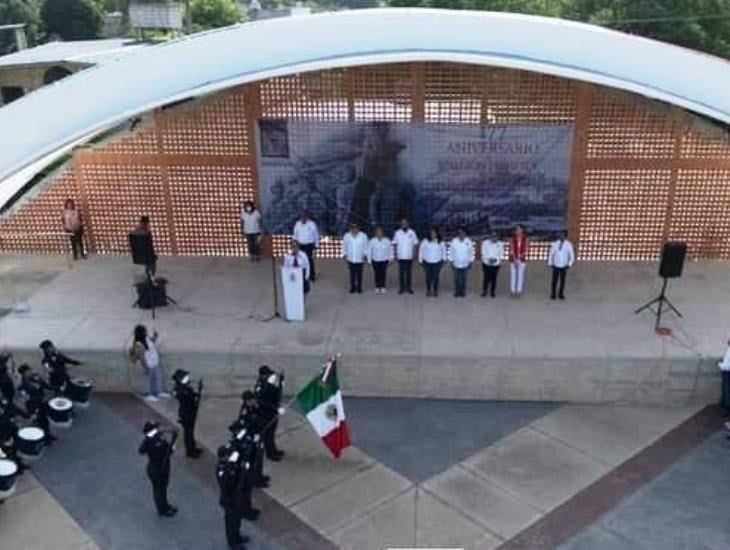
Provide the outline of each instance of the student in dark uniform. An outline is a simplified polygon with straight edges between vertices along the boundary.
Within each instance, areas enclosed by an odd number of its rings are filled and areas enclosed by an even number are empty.
[[[195,441],[194,435],[196,419],[203,388],[202,380],[198,382],[197,392],[191,385],[189,372],[178,368],[173,375],[175,386],[173,392],[179,403],[178,414],[179,421],[184,430],[184,442],[187,456],[196,459],[202,457],[203,451],[197,445]]]
[[[257,400],[253,392],[247,390],[242,393],[242,403],[238,418],[229,426],[233,438],[237,436],[241,430],[245,429],[247,436],[254,443],[254,455],[252,460],[254,475],[254,485],[257,487],[269,487],[270,477],[263,474],[263,466],[264,448],[261,436],[264,426],[264,418],[262,414]]]
[[[171,456],[174,450],[174,446],[177,436],[177,431],[173,432],[172,437],[169,442],[164,438],[157,422],[146,422],[143,429],[145,437],[137,452],[142,455],[148,455],[147,473],[152,485],[154,501],[158,515],[162,517],[170,517],[175,515],[178,511],[176,507],[170,505],[167,499],[167,489],[169,482],[171,466]]]
[[[0,396],[10,402],[14,402],[15,388],[13,377],[14,361],[11,353],[0,353]]]
[[[253,508],[252,501],[252,492],[257,480],[256,462],[259,445],[257,440],[244,427],[236,434],[234,434],[228,446],[232,449],[238,451],[241,458],[241,471],[243,476],[242,480],[240,496],[240,508],[242,517],[250,521],[256,521],[260,514],[260,510]]]
[[[282,413],[281,404],[284,374],[277,375],[270,367],[264,365],[259,368],[259,377],[254,389],[254,393],[257,399],[263,419],[263,431],[262,435],[266,456],[270,460],[276,462],[283,460],[284,452],[276,448],[275,437],[278,421],[278,416]]]
[[[218,482],[220,491],[219,505],[223,508],[226,538],[229,549],[245,550],[245,543],[249,541],[249,537],[241,535],[240,531],[242,518],[241,497],[245,475],[244,470],[250,464],[244,464],[239,451],[227,446],[218,448],[218,461],[216,465],[216,478]]]
[[[67,365],[73,365],[77,366],[82,364],[82,362],[72,359],[58,351],[50,340],[44,340],[39,346],[42,352],[42,366],[48,370],[49,382],[56,392],[60,393],[64,388],[69,379]]]
[[[14,420],[18,415],[28,419],[30,416],[27,412],[18,407],[12,402],[0,396],[0,450],[8,457],[15,462],[18,468],[18,472],[21,473],[28,467],[17,455],[17,450],[15,446],[15,437],[18,431],[18,427]]]
[[[55,390],[36,373],[26,363],[19,367],[18,371],[21,376],[21,382],[18,388],[19,392],[24,395],[26,400],[25,407],[27,412],[34,420],[34,424],[43,430],[45,434],[44,441],[47,446],[57,439],[50,431],[50,424],[48,418],[48,404],[46,398],[46,392],[52,392]]]

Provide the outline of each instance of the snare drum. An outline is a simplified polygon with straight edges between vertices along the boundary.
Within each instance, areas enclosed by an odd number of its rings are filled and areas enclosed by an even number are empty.
[[[72,427],[72,416],[73,404],[71,400],[63,397],[57,397],[49,400],[48,405],[48,417],[52,426],[63,429]]]
[[[45,434],[42,429],[35,427],[25,427],[17,431],[16,438],[16,442],[17,452],[20,457],[27,461],[32,461],[37,460],[41,456],[44,446],[44,438]]]
[[[15,493],[15,479],[18,472],[18,468],[15,462],[11,460],[2,458],[4,459],[0,459],[0,501],[11,496]]]
[[[93,385],[91,380],[81,377],[75,377],[67,382],[66,389],[66,396],[77,406],[83,408],[88,408],[90,395]]]

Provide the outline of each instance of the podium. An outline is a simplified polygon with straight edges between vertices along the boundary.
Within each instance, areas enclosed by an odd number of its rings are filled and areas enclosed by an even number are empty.
[[[284,303],[284,316],[287,321],[305,321],[303,268],[299,267],[281,267],[281,275]]]

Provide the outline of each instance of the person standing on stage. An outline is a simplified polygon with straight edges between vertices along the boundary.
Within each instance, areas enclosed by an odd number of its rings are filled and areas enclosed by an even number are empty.
[[[57,393],[61,393],[64,389],[66,384],[70,379],[67,369],[67,365],[71,365],[78,366],[83,364],[81,362],[66,356],[57,350],[54,345],[50,340],[45,340],[39,345],[42,355],[41,363],[48,373],[49,383]]]
[[[722,377],[721,405],[724,410],[726,416],[730,415],[730,340],[728,340],[727,347],[722,360],[717,364],[721,371]]]
[[[167,489],[169,482],[171,467],[171,462],[170,458],[175,448],[174,444],[177,437],[177,432],[173,432],[172,439],[168,442],[163,436],[157,422],[146,422],[143,429],[145,437],[138,450],[139,454],[148,456],[147,474],[152,485],[154,502],[159,517],[170,517],[175,515],[179,509],[169,504],[167,497]]]
[[[375,227],[375,236],[369,241],[367,252],[368,262],[372,265],[375,282],[375,293],[386,294],[386,282],[388,265],[393,259],[393,252],[391,240],[385,236],[382,226],[379,225]]]
[[[510,281],[510,290],[513,296],[518,296],[523,293],[527,258],[528,245],[528,241],[524,225],[518,224],[509,242]]]
[[[344,236],[342,241],[341,250],[342,257],[346,260],[349,272],[350,293],[362,293],[362,287],[363,265],[366,260],[368,251],[368,239],[364,232],[361,231],[357,223],[354,222],[350,224],[350,229]]]
[[[451,240],[449,247],[449,258],[451,262],[454,275],[454,297],[465,297],[469,270],[475,257],[474,245],[471,239],[467,235],[465,225],[458,228],[457,236]]]
[[[83,224],[80,210],[76,208],[74,200],[69,198],[65,201],[62,216],[62,223],[64,231],[69,235],[72,249],[73,259],[76,260],[80,257],[86,260],[86,254],[84,249],[83,236]]]
[[[306,255],[309,261],[309,281],[316,282],[316,274],[314,257],[315,251],[319,246],[320,235],[317,225],[311,218],[307,211],[300,213],[300,218],[295,224],[293,230],[293,239],[298,242],[302,250]]]
[[[147,235],[152,237],[152,234],[149,216],[144,215],[140,217],[138,224],[133,231],[134,234],[141,235]],[[145,266],[145,271],[147,278],[153,281],[156,274],[157,260],[157,256],[153,253],[150,263]]]
[[[299,243],[294,239],[291,244],[290,251],[285,256],[283,262],[284,267],[301,267],[303,271],[303,291],[305,295],[310,291],[310,285],[309,280],[311,275],[310,272],[310,268],[309,259],[305,253],[301,251]]]
[[[551,245],[548,256],[548,266],[552,267],[551,294],[550,299],[555,301],[557,289],[557,297],[563,301],[565,298],[564,291],[567,272],[569,268],[573,266],[575,259],[574,249],[572,243],[567,238],[566,232],[563,231],[558,234],[558,237]]]
[[[144,325],[137,325],[134,329],[134,338],[133,345],[130,351],[130,356],[141,368],[148,380],[149,390],[145,398],[147,401],[157,401],[159,396],[165,398],[170,397],[169,393],[165,392],[163,371],[158,350],[156,346],[159,337],[156,331],[149,337],[147,329]]]
[[[203,385],[202,380],[198,382],[198,386],[197,391],[191,387],[190,376],[186,370],[178,369],[173,375],[173,379],[175,383],[174,394],[179,403],[178,414],[178,418],[179,422],[183,428],[185,449],[188,457],[196,459],[200,458],[204,452],[196,445],[194,434],[197,415],[202,394]]]
[[[399,294],[408,293],[413,295],[412,284],[412,266],[415,248],[418,243],[418,239],[416,233],[409,226],[409,221],[404,217],[400,222],[400,227],[395,231],[393,239],[395,250],[395,255],[398,262],[399,278]]]
[[[420,245],[418,258],[420,263],[423,267],[425,274],[427,291],[426,292],[426,297],[438,297],[438,292],[440,272],[445,261],[447,261],[447,251],[445,243],[442,240],[439,231],[435,226],[429,229],[428,237],[422,240]]]
[[[284,381],[284,373],[278,375],[269,367],[264,365],[259,368],[259,377],[254,389],[254,394],[258,402],[263,428],[262,437],[266,456],[270,461],[279,462],[283,457],[285,453],[276,447],[275,438],[279,415],[283,414],[284,410],[281,406],[282,393]]]
[[[46,398],[46,391],[53,392],[53,388],[48,384],[26,364],[24,364],[19,367],[18,371],[21,377],[21,381],[18,390],[25,398],[25,409],[34,419],[34,424],[44,431],[44,441],[47,446],[57,439],[50,431],[50,425],[48,417],[48,404]]]
[[[492,231],[489,238],[484,240],[481,245],[481,254],[483,274],[482,297],[486,297],[488,293],[493,299],[495,296],[497,277],[501,262],[504,256],[505,252],[504,244],[499,240],[496,232]]]
[[[253,201],[244,201],[243,208],[240,215],[242,232],[246,240],[250,261],[260,261],[260,243],[262,230],[261,223],[262,216],[256,207]]]

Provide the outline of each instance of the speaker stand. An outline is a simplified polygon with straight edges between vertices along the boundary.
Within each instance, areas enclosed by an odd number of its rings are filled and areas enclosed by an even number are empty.
[[[681,318],[682,316],[681,312],[673,305],[666,295],[666,291],[668,283],[668,279],[664,277],[660,295],[643,305],[635,311],[636,315],[646,309],[650,309],[656,316],[655,329],[657,331],[659,330],[663,309],[665,305],[679,317]],[[657,308],[655,312],[651,308],[657,303]]]

